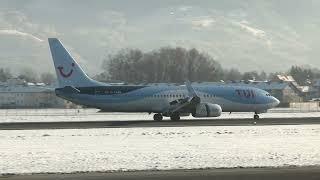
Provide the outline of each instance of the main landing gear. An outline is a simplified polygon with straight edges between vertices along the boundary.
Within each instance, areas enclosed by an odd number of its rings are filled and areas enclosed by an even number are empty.
[[[163,118],[162,114],[154,114],[153,119],[156,121],[162,121],[163,119]]]
[[[259,120],[260,117],[259,116],[256,112],[254,115],[254,120]]]
[[[174,121],[179,121],[180,120],[180,116],[177,112],[176,114],[172,114],[170,117],[171,120]]]
[[[163,115],[159,113],[155,114],[154,113],[153,119],[156,121],[162,121],[163,119]],[[170,118],[172,121],[179,121],[180,119],[180,114],[176,113],[175,113],[171,115]]]

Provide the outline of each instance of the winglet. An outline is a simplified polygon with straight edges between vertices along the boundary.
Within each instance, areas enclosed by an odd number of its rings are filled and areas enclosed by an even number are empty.
[[[191,84],[191,83],[188,79],[185,84],[186,86],[190,97],[196,97],[197,95]]]
[[[192,86],[190,81],[188,80],[187,79],[186,84],[185,82],[188,92],[189,96],[189,100],[188,101],[192,104],[197,104],[201,102],[201,99],[200,98],[196,93],[193,87]]]
[[[183,108],[190,105],[194,105],[193,106],[201,102],[201,100],[200,98],[196,93],[192,86],[190,81],[188,79],[185,83],[185,84],[187,88],[188,93],[188,97],[182,100],[186,100],[181,104],[182,105],[176,106],[172,109],[170,109],[166,112],[163,114],[169,115],[169,116]]]

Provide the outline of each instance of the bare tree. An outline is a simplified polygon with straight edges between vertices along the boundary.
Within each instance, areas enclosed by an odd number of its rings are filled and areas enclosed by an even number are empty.
[[[40,76],[40,78],[41,82],[42,82],[48,85],[52,84],[55,80],[56,79],[55,76],[51,73],[42,73]]]
[[[224,80],[229,81],[233,81],[242,80],[242,76],[243,76],[239,70],[232,68],[234,69],[226,70],[224,72]]]
[[[23,69],[22,69],[18,76],[18,78],[23,79],[28,82],[32,82],[35,83],[39,81],[38,75],[34,70],[27,68]]]
[[[12,78],[12,75],[9,69],[6,69],[0,68],[0,80],[1,82],[5,82],[10,78]]]
[[[103,64],[105,70],[104,74],[108,73],[111,80],[119,80],[129,82],[175,82],[180,83],[188,79],[192,81],[210,81],[219,80],[222,74],[222,69],[220,64],[207,54],[201,53],[195,49],[188,50],[180,47],[173,48],[169,47],[164,47],[157,50],[145,53],[139,50],[125,49],[112,56],[107,57]]]

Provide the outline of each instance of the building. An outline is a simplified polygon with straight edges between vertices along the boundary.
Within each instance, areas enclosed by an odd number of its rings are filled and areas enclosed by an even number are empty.
[[[314,98],[320,99],[320,79],[315,79],[313,83],[313,88],[315,92],[315,97]]]
[[[42,83],[35,84],[31,83],[27,83],[18,79],[11,79],[4,83],[0,83],[0,108],[59,108],[66,107],[66,103],[64,100],[59,98],[55,95],[54,88],[47,86]]]
[[[310,81],[310,85],[306,86],[302,86],[298,84],[292,76],[288,75],[277,75],[277,78],[279,78],[275,81],[282,82],[287,82],[291,84],[291,85],[299,95],[300,96],[303,98],[303,101],[309,101],[315,98],[319,98],[319,84],[320,82],[315,81],[312,86]]]

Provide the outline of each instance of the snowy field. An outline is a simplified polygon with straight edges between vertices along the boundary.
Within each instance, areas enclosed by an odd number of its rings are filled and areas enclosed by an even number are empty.
[[[263,167],[270,166],[274,167],[283,166],[303,166],[320,165],[320,125],[290,125],[288,126],[248,126],[226,127],[182,127],[160,128],[126,128],[110,129],[38,130],[0,131],[0,174],[13,173],[27,173],[62,172],[67,173],[71,172],[108,171],[183,169],[202,168]]]
[[[152,170],[210,168],[254,167],[303,166],[320,165],[320,125],[290,125],[286,126],[249,126],[195,127],[136,128],[51,130],[0,130],[0,174],[15,173],[48,173],[61,172],[68,173],[72,172],[103,171]],[[47,109],[33,110],[22,109],[18,110],[0,110],[0,123],[11,122],[38,122],[61,121],[73,121],[152,120],[152,115],[141,113],[128,114],[124,113],[97,113],[97,109]],[[293,109],[275,109],[260,116],[264,118],[295,117],[320,117],[320,112],[314,111],[310,112]],[[233,119],[252,118],[252,113],[225,113],[219,118]],[[185,117],[182,119],[194,119],[191,117]]]
[[[150,115],[146,113],[96,113],[99,111],[96,109],[5,109],[0,110],[0,123],[11,122],[43,122],[66,121],[117,121],[140,120],[153,120],[153,114]],[[278,108],[269,111],[268,113],[262,114],[259,116],[262,118],[277,118],[281,117],[285,118],[296,117],[320,117],[320,111],[308,111],[308,109],[303,110],[299,109]],[[212,118],[212,120],[217,119],[232,119],[253,118],[253,113],[223,113],[221,117],[216,118]],[[191,116],[187,117],[182,117],[182,119],[195,119]],[[168,117],[163,119],[169,119]]]

